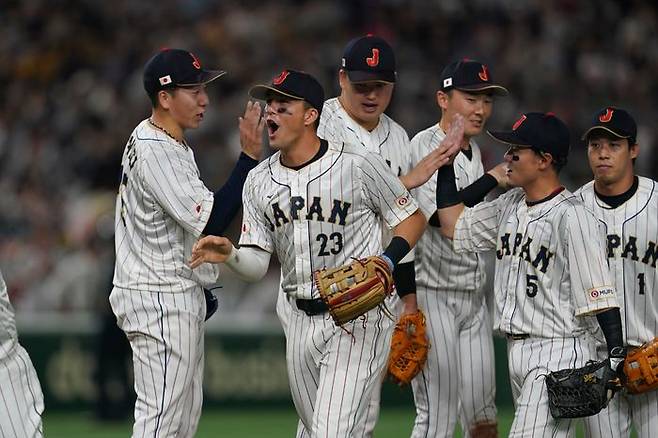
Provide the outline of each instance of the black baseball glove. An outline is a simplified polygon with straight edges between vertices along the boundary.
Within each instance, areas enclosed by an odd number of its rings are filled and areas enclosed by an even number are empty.
[[[576,418],[594,415],[601,411],[608,403],[616,391],[622,387],[616,372],[610,368],[609,360],[599,362],[590,361],[584,367],[575,369],[565,369],[549,373],[546,377],[545,381],[548,391],[550,412],[554,418]]]

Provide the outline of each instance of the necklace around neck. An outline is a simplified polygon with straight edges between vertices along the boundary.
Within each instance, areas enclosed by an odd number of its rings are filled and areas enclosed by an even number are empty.
[[[148,121],[152,126],[160,130],[173,140],[187,148],[187,145],[184,140],[181,141],[177,139],[171,134],[163,127],[155,123],[152,119],[153,118],[149,118]]]

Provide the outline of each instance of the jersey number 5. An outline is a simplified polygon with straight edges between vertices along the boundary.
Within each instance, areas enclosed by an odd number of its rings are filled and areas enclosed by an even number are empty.
[[[538,286],[536,282],[539,278],[535,275],[531,275],[527,274],[526,277],[526,283],[527,285],[526,290],[526,294],[527,296],[532,298],[536,296],[538,291]]]
[[[342,234],[338,232],[334,232],[328,236],[323,233],[318,234],[316,241],[320,242],[320,249],[318,255],[323,256],[335,255],[341,252],[343,248],[343,238]]]

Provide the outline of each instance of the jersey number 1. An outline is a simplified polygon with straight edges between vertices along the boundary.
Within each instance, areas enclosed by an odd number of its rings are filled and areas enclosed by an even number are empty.
[[[644,295],[645,293],[645,274],[643,273],[641,273],[639,274],[638,275],[639,289],[639,293],[640,295]]]

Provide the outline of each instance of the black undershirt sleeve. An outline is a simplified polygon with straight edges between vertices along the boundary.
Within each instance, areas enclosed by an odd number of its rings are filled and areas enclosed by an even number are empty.
[[[596,315],[597,319],[605,338],[610,358],[611,357],[618,357],[623,354],[624,350],[621,318],[619,308],[611,308]]]
[[[237,213],[241,205],[242,197],[242,189],[248,173],[251,170],[258,164],[258,160],[251,158],[242,152],[230,176],[222,188],[215,192],[213,207],[207,223],[202,233],[205,235],[222,235]]]
[[[483,201],[486,195],[498,185],[497,180],[491,175],[486,172],[483,176],[459,192],[463,202],[466,207],[472,207]]]

